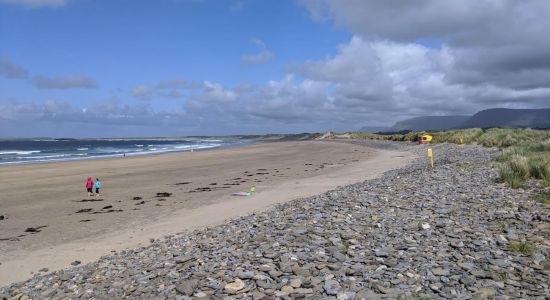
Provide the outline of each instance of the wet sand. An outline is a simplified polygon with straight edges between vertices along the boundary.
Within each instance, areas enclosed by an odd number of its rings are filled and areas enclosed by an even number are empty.
[[[238,148],[176,153],[151,156],[0,167],[0,215],[7,217],[0,221],[0,285],[29,278],[35,272],[44,267],[51,271],[65,267],[75,260],[87,262],[114,251],[145,245],[152,239],[200,227],[218,224],[227,219],[267,209],[275,204],[320,193],[335,187],[373,178],[388,170],[402,166],[411,158],[409,154],[391,151],[380,151],[351,144],[315,141],[260,144]],[[84,187],[87,176],[100,177],[104,187],[101,196],[88,197]],[[254,185],[258,191],[251,197],[230,196],[233,192],[248,191]]]

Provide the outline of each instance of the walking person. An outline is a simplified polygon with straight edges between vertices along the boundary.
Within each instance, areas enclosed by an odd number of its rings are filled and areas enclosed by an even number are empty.
[[[88,197],[93,196],[93,192],[94,182],[92,178],[93,177],[88,177],[86,184],[86,186],[85,184],[88,193]]]
[[[99,197],[100,194],[100,190],[102,187],[102,185],[99,179],[100,178],[96,178],[95,184],[94,185],[96,193]]]

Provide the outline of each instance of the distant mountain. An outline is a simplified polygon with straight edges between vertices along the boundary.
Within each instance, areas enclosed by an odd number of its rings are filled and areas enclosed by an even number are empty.
[[[550,128],[550,108],[544,109],[511,109],[497,108],[495,109],[489,109],[481,111],[475,114],[460,126],[462,128],[486,128],[495,127],[516,128],[520,127],[539,128]]]
[[[380,132],[385,132],[391,130],[391,128],[389,127],[371,126],[365,126],[358,130],[361,132],[373,132],[371,133]]]
[[[472,116],[459,115],[449,116],[425,116],[408,119],[395,123],[389,131],[395,132],[408,130],[417,131],[427,130],[428,131],[445,130],[465,128],[490,128],[494,127],[509,128],[550,128],[550,108],[540,109],[512,109],[497,108],[480,111]]]
[[[452,116],[426,116],[413,118],[401,121],[396,123],[390,130],[397,132],[397,131],[410,130],[418,131],[425,130],[445,130],[449,129],[458,128],[472,116],[460,115],[454,115]]]

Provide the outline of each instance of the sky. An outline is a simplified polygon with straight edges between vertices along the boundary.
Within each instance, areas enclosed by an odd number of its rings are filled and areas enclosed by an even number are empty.
[[[546,0],[384,0],[111,0],[0,0],[0,137],[126,137],[289,133],[357,130],[365,126],[384,127],[406,118],[428,115],[469,115],[486,108],[550,108],[550,3]]]

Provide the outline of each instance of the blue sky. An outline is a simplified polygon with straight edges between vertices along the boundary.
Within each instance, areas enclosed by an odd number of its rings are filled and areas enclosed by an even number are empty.
[[[98,88],[85,91],[79,90],[44,90],[31,87],[24,83],[1,80],[2,97],[31,98],[60,98],[69,97],[75,103],[88,103],[118,95],[138,84],[152,84],[162,80],[181,78],[198,81],[209,80],[229,87],[244,84],[261,84],[271,79],[283,76],[286,65],[310,59],[320,59],[336,52],[335,45],[349,39],[350,33],[332,28],[330,24],[319,24],[310,19],[306,10],[300,9],[295,2],[275,1],[248,2],[230,1],[154,1],[147,0],[117,1],[80,1],[76,0],[59,7],[28,8],[24,6],[6,5],[1,7],[1,54],[22,65],[33,74],[44,74],[52,77],[67,74],[84,74],[96,80]],[[261,40],[270,52],[276,53],[268,63],[253,65],[243,63],[240,57],[260,52],[254,40]]]
[[[547,60],[544,49],[548,50],[548,39],[540,37],[548,11],[536,8],[545,3],[535,1],[528,5],[506,0],[496,8],[492,1],[482,1],[476,6],[450,1],[444,5],[435,1],[418,1],[416,7],[371,1],[351,1],[309,0],[299,1],[127,0],[105,1],[83,0],[0,0],[0,136],[110,136],[236,134],[338,130],[354,130],[364,126],[388,126],[401,119],[421,115],[470,114],[487,107],[548,107],[548,86],[539,79],[550,77],[548,68],[527,68],[528,58],[524,53]],[[524,40],[525,50],[512,51],[489,24],[503,26],[511,34],[532,35],[532,39]],[[531,9],[535,15],[510,24],[507,16],[521,13]],[[514,69],[506,69],[506,61],[518,60],[519,75]],[[494,54],[488,61],[482,58],[489,52]]]

